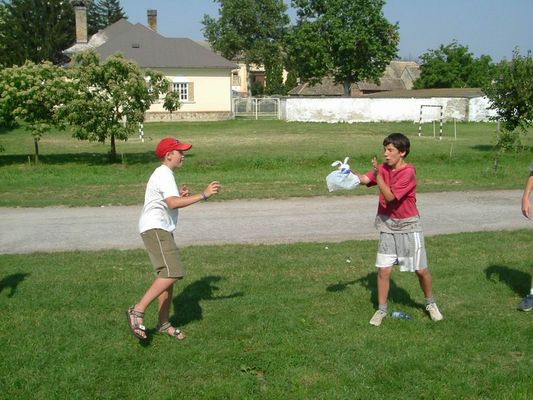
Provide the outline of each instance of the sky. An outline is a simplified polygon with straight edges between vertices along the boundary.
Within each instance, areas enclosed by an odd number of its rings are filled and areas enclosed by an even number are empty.
[[[403,59],[417,60],[419,56],[430,50],[437,49],[441,44],[448,45],[455,39],[460,45],[467,46],[470,52],[476,57],[483,55],[490,55],[494,62],[512,58],[513,50],[517,47],[522,55],[533,49],[533,0],[387,0],[383,11],[385,16],[390,22],[399,24],[400,40],[398,56]],[[217,19],[219,3],[213,0],[120,0],[120,4],[131,22],[147,25],[147,9],[156,9],[158,13],[158,32],[167,37],[187,37],[194,40],[204,40],[201,21],[205,13]],[[295,18],[294,10],[290,10],[288,14]]]

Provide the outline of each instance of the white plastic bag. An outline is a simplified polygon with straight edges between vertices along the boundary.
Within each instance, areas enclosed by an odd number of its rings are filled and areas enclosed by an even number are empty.
[[[350,190],[359,187],[360,181],[357,175],[353,174],[348,163],[349,157],[346,157],[343,163],[339,160],[332,163],[331,166],[335,167],[335,165],[338,169],[332,172],[326,177],[326,181],[329,192],[332,192],[338,190]]]

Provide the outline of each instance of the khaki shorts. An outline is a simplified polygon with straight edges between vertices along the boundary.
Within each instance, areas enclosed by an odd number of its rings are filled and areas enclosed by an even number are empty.
[[[376,261],[376,267],[381,268],[390,267],[396,264],[400,266],[401,271],[413,272],[427,268],[427,258],[424,237],[422,232],[392,233],[381,232]]]
[[[174,240],[173,236],[170,232],[160,229],[151,229],[140,234],[147,250],[157,276],[161,278],[184,278],[185,272],[179,256],[179,251]]]

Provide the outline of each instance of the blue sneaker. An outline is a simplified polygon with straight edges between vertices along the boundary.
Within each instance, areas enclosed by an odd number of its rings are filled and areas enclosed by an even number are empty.
[[[524,311],[529,311],[533,309],[533,294],[530,294],[526,296],[518,306],[518,309]]]

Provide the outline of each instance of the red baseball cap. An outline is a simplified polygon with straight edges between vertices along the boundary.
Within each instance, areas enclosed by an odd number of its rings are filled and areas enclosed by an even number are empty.
[[[181,151],[185,151],[189,150],[192,146],[191,144],[184,143],[175,138],[163,138],[158,144],[156,148],[155,153],[159,158],[164,158],[167,153],[176,150]]]

